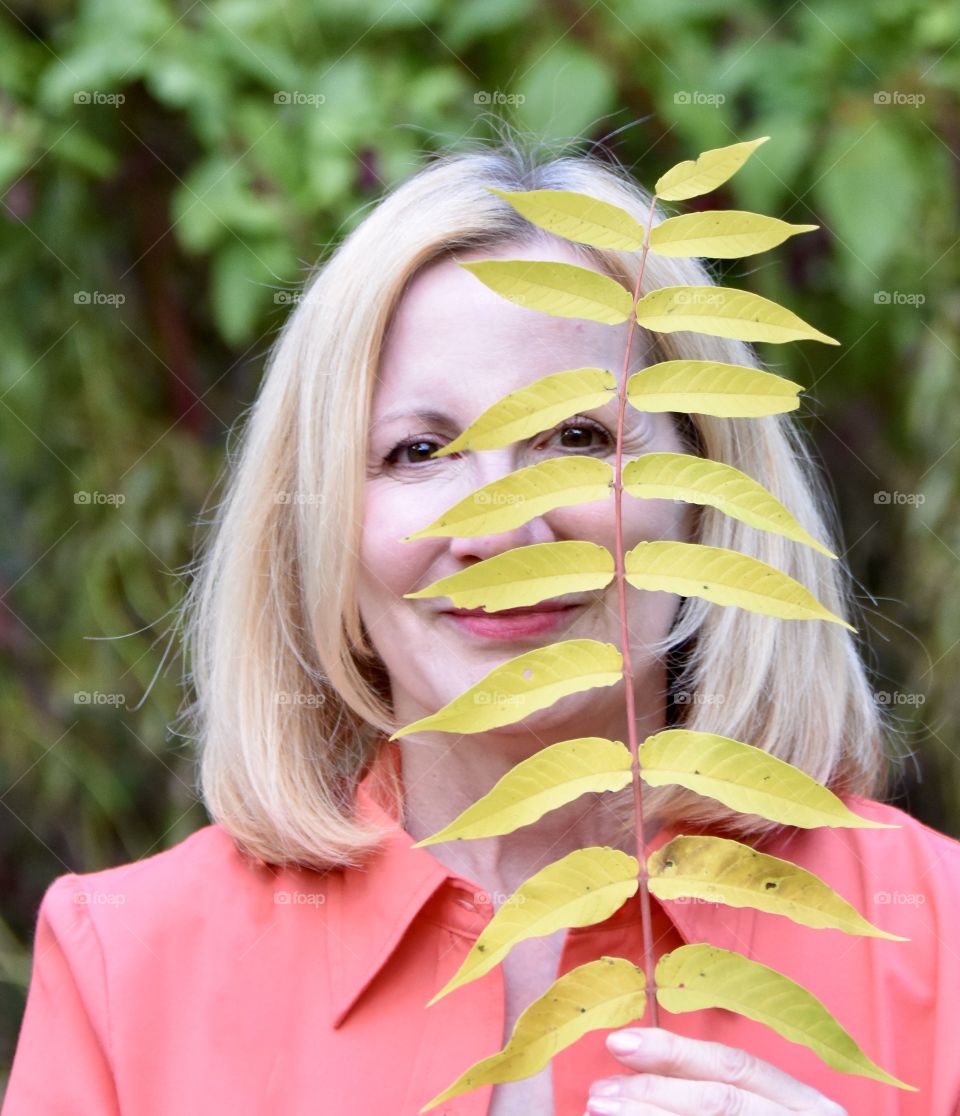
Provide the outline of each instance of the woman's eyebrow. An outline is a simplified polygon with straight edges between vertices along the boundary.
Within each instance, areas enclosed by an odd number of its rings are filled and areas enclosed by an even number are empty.
[[[397,419],[406,418],[429,424],[438,423],[436,424],[453,423],[453,419],[446,413],[434,410],[416,408],[412,410],[407,407],[387,412],[372,424],[372,430]]]

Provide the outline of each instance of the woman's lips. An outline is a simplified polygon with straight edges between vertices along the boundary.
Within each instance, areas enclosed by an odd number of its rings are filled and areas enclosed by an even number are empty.
[[[545,605],[517,610],[507,610],[491,613],[475,610],[460,610],[443,612],[455,624],[463,630],[479,636],[498,639],[514,639],[540,634],[556,628],[580,606],[576,605]]]

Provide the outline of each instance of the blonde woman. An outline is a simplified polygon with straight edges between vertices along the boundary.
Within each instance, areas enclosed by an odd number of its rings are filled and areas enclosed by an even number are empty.
[[[615,545],[612,499],[555,510],[501,535],[401,541],[480,486],[553,454],[614,454],[615,403],[502,449],[429,458],[493,402],[553,371],[589,365],[621,369],[627,329],[539,314],[497,297],[458,263],[491,258],[555,259],[593,268],[634,287],[638,257],[579,246],[539,231],[487,188],[577,190],[645,216],[651,198],[627,173],[586,156],[544,157],[508,142],[438,158],[376,204],[312,279],[278,339],[186,606],[194,701],[187,711],[200,751],[200,786],[212,823],[171,849],[127,866],[55,879],[39,910],[34,973],[4,1113],[174,1114],[309,1113],[411,1116],[471,1064],[501,1048],[521,1011],[560,975],[603,954],[643,959],[637,896],[605,922],[521,943],[500,966],[428,1007],[498,908],[528,876],[572,850],[599,844],[635,851],[631,792],[586,796],[505,837],[410,847],[452,820],[518,762],[554,742],[586,734],[626,740],[624,683],[568,696],[520,722],[476,735],[418,732],[387,742],[392,732],[440,708],[509,657],[563,638],[620,639],[616,589],[564,596],[512,615],[469,616],[446,599],[404,596],[512,547],[571,538]],[[717,1009],[663,1017],[666,1027],[589,1033],[530,1078],[462,1094],[435,1110],[453,1115],[697,1113],[956,1116],[960,1092],[953,1026],[960,1013],[960,844],[882,803],[888,767],[885,731],[853,636],[837,624],[781,621],[691,597],[627,592],[639,738],[670,725],[717,732],[761,746],[831,786],[856,812],[900,829],[790,831],[672,787],[645,791],[649,848],[683,831],[733,835],[817,872],[870,919],[908,943],[802,928],[780,917],[712,904],[652,901],[656,952],[705,940],[776,967],[818,995],[873,1059],[919,1093],[836,1072],[804,1048],[741,1016]],[[737,466],[773,491],[817,539],[840,550],[821,482],[790,417],[737,420],[627,410],[624,455],[682,449]],[[694,504],[624,499],[623,546],[665,537],[733,548],[759,557],[805,583],[828,608],[851,619],[853,602],[842,564]],[[683,356],[757,365],[748,345],[691,333],[655,336],[636,330],[629,371]],[[699,263],[649,256],[641,293],[664,285],[711,282]]]

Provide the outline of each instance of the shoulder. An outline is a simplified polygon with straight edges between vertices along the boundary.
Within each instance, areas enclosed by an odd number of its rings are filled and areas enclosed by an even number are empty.
[[[129,955],[158,957],[189,943],[195,946],[206,938],[215,939],[232,926],[234,934],[243,932],[244,924],[257,923],[274,912],[274,890],[281,871],[245,856],[222,826],[212,824],[199,829],[171,848],[129,863],[87,873],[68,873],[55,878],[44,894],[38,914],[38,933],[52,933],[64,948],[70,944],[96,946],[113,960]]]
[[[890,931],[928,940],[938,948],[947,941],[946,927],[960,918],[960,841],[930,827],[897,806],[858,796],[843,796],[851,812],[888,827],[824,828],[795,832],[780,844],[776,855],[795,862],[819,876],[868,917]]]

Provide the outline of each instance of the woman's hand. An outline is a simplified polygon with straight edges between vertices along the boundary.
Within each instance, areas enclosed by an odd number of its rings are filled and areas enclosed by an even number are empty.
[[[806,1116],[848,1116],[843,1108],[812,1088],[766,1062],[738,1048],[719,1043],[686,1038],[660,1028],[632,1028],[613,1033],[607,1037],[608,1050],[634,1072],[603,1079],[592,1084],[586,1112],[592,1116],[646,1116],[663,1113],[697,1116],[783,1116],[788,1113]]]

